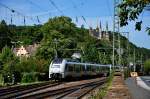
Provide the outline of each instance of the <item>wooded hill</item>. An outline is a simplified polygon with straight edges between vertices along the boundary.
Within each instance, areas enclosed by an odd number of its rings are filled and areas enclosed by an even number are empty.
[[[82,56],[80,60],[80,61],[84,62],[88,62],[106,64],[112,64],[112,33],[113,32],[109,31],[110,35],[110,41],[104,40],[99,40],[89,35],[89,30],[85,28],[83,27],[85,26],[78,27],[72,22],[71,18],[63,16],[59,17],[50,18],[44,25],[24,26],[8,25],[4,22],[6,21],[1,21],[0,26],[0,52],[1,50],[0,57],[0,72],[6,74],[4,75],[10,74],[14,72],[24,73],[37,72],[44,73],[48,72],[48,67],[52,59],[56,56],[56,51],[57,53],[59,58],[71,58],[72,54],[75,52],[80,52]],[[123,48],[124,52],[121,58],[121,62],[124,66],[128,66],[128,62],[133,62],[133,53],[135,48],[136,60],[140,60],[144,61],[149,58],[150,58],[150,51],[149,49],[137,47],[137,46],[130,42],[129,43],[129,50],[127,50],[128,40],[128,39],[122,36],[120,36],[121,42],[121,48]],[[18,47],[22,45],[27,45],[32,44],[34,43],[39,43],[40,45],[35,55],[27,59],[23,59],[21,60],[13,54],[11,50],[12,46]],[[118,64],[118,55],[116,49],[115,52],[115,64]],[[118,44],[116,40],[115,43],[115,48],[118,48]],[[11,42],[17,42],[19,41],[23,43],[17,43],[15,44]],[[116,32],[115,34],[115,38],[117,38],[118,34]],[[13,68],[13,72],[11,71],[10,66]]]

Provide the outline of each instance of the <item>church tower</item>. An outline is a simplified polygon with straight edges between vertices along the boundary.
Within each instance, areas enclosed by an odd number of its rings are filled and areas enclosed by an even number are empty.
[[[89,31],[89,35],[93,36],[93,34],[92,23],[90,21]]]
[[[101,22],[100,20],[98,27],[99,25],[98,29],[99,27],[99,30],[98,39],[102,39],[102,29]]]
[[[105,37],[106,40],[109,40],[109,35],[108,26],[108,22],[106,22],[106,26]]]

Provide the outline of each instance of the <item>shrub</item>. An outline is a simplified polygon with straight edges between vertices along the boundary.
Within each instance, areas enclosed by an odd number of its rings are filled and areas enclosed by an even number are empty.
[[[29,83],[38,81],[37,73],[33,72],[29,73],[23,73],[22,79],[21,82],[24,83]]]
[[[150,59],[148,60],[146,60],[144,64],[144,72],[149,75],[150,73]]]
[[[1,73],[0,75],[0,85],[3,85],[4,81],[3,75]]]

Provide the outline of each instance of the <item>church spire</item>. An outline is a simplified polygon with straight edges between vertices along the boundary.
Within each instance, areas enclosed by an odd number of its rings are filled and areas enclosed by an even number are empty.
[[[99,28],[101,32],[102,30],[101,20],[99,23]]]
[[[99,23],[97,18],[97,21],[96,32],[99,32]]]
[[[92,34],[93,31],[92,26],[92,21],[90,21],[89,32],[90,35],[93,36],[93,32]]]
[[[108,21],[106,21],[106,26],[105,39],[108,40],[109,40],[109,36],[108,29]]]
[[[103,38],[102,37],[102,32],[101,21],[98,21],[99,34],[98,40],[99,39]]]
[[[106,23],[106,31],[108,31],[108,20]]]
[[[99,28],[99,23],[98,22],[99,22],[97,18],[97,26],[96,28]]]

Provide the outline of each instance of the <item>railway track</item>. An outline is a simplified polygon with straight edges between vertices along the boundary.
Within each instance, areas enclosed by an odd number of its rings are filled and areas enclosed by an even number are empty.
[[[56,86],[62,83],[63,82],[58,83],[50,82],[46,82],[44,83],[36,84],[24,86],[18,86],[14,87],[4,88],[0,89],[0,99],[5,99],[16,98],[18,96],[29,93],[35,91],[43,89],[54,86]]]
[[[79,99],[95,88],[102,85],[106,82],[106,78],[103,78],[103,79],[89,80],[85,81],[81,82],[83,81],[78,81],[74,83],[74,82],[70,84],[67,83],[59,85],[54,87],[50,87],[46,89],[42,90],[41,90],[27,94],[21,95],[14,98],[18,99],[37,99],[46,98],[50,99],[48,98],[52,99],[50,98],[57,99],[61,99],[65,98],[69,99],[72,98]]]
[[[52,97],[52,98],[59,99],[80,99],[88,93],[97,87],[103,85],[105,81],[101,81],[101,82],[94,83],[85,85],[84,86],[80,86],[80,87],[65,93],[56,97]],[[51,98],[50,96],[49,98]]]

